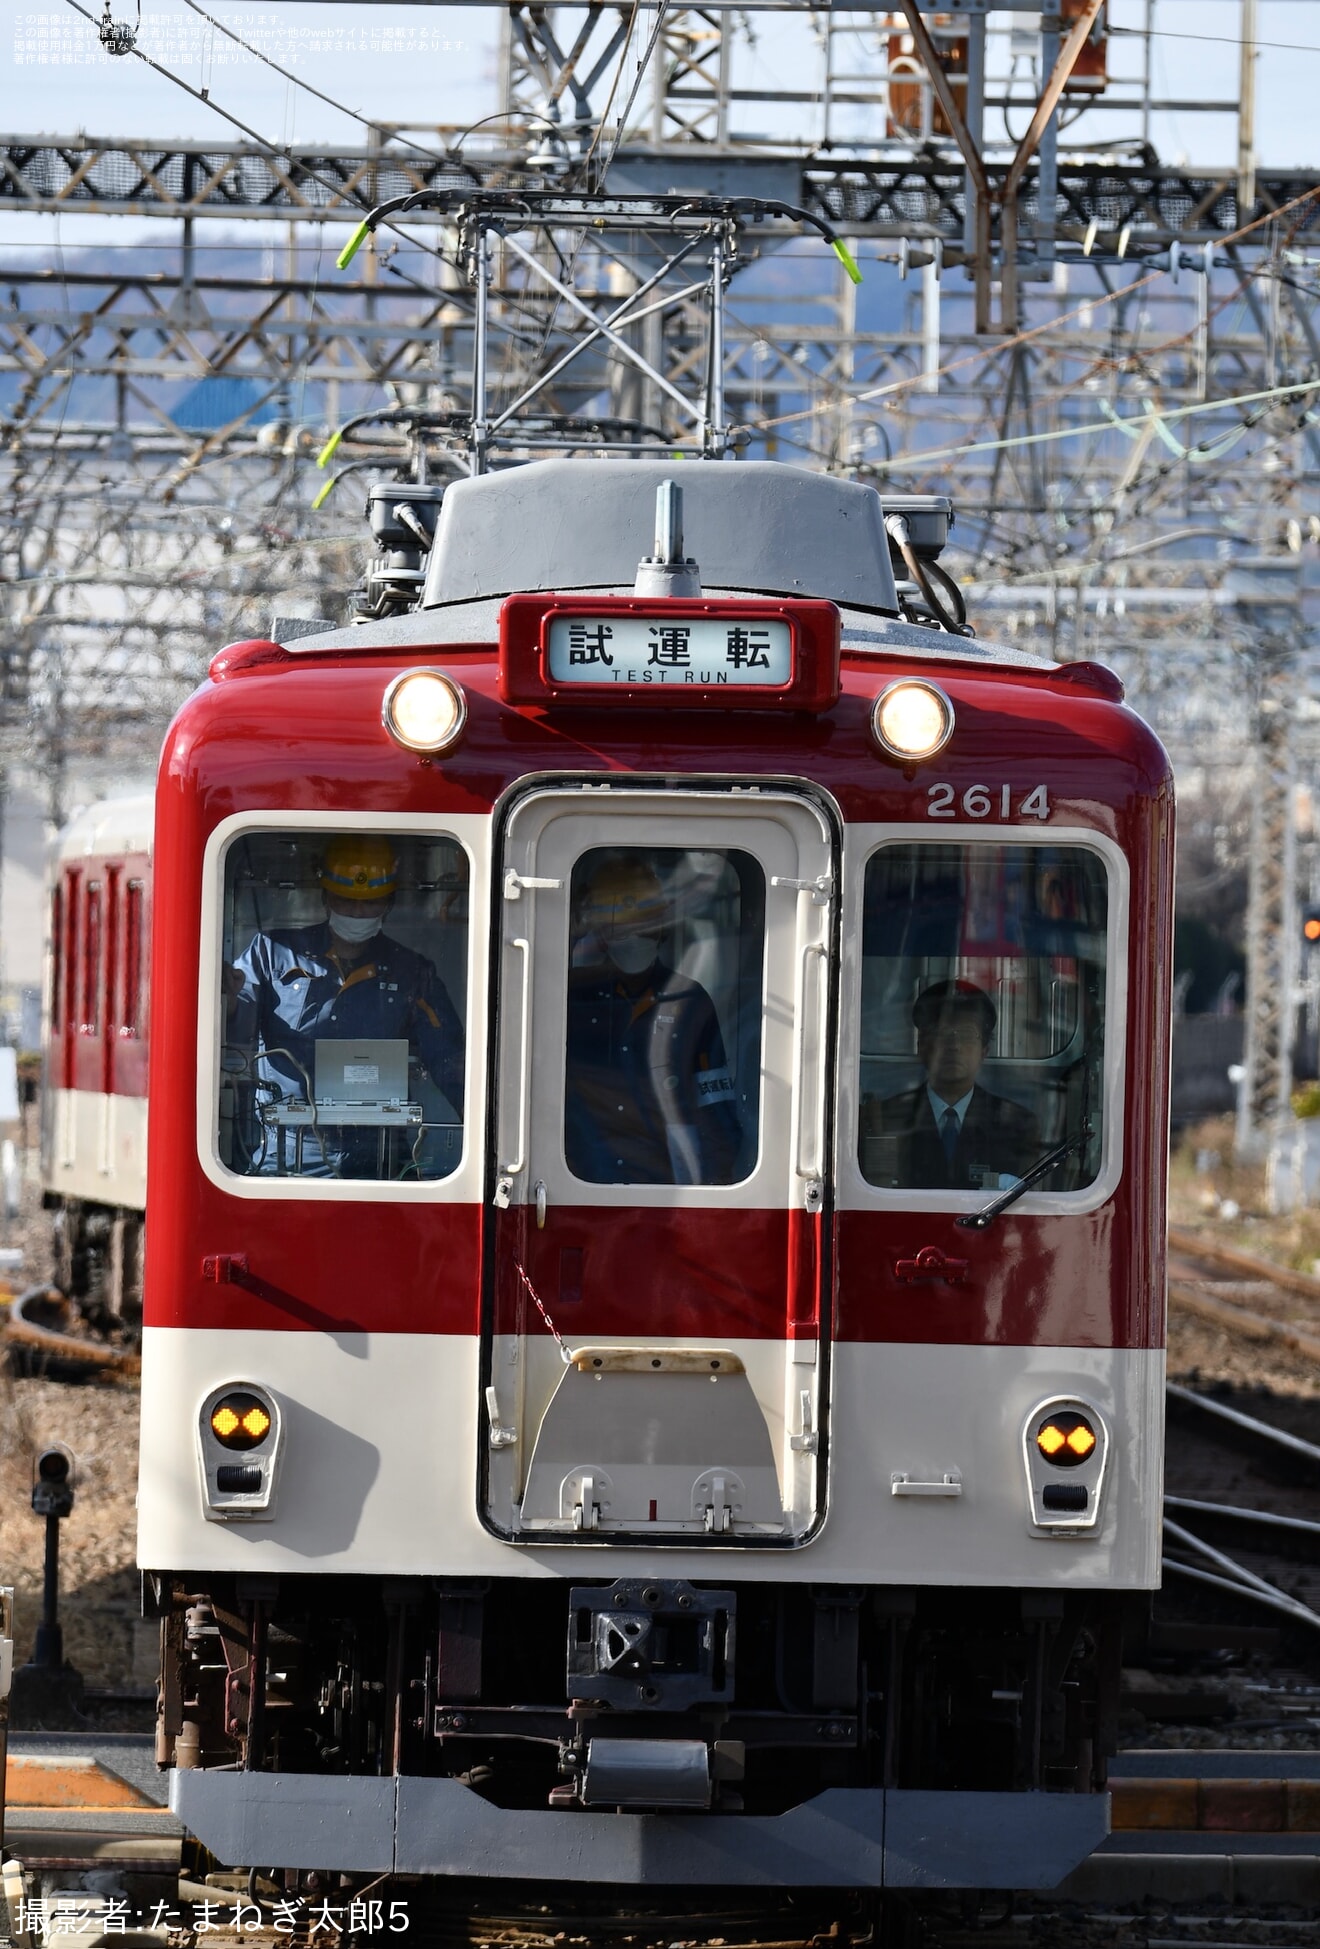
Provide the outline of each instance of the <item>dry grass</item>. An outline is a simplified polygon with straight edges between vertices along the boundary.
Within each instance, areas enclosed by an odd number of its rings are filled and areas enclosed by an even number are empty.
[[[143,1636],[134,1550],[139,1395],[134,1385],[73,1386],[44,1379],[17,1379],[0,1372],[0,1560],[4,1580],[15,1585],[17,1657],[28,1656],[40,1608],[45,1524],[29,1506],[33,1454],[53,1442],[63,1442],[75,1455],[75,1508],[61,1525],[61,1615],[67,1656],[93,1687],[118,1690],[143,1682]]]
[[[61,1441],[75,1454],[75,1506],[61,1528],[61,1615],[66,1655],[94,1689],[124,1690],[152,1682],[156,1629],[142,1624],[135,1550],[139,1394],[136,1382],[115,1381],[76,1385],[40,1378],[15,1378],[0,1359],[0,1581],[15,1587],[17,1659],[22,1662],[29,1654],[40,1609],[45,1524],[30,1508],[33,1460],[41,1448]],[[28,1152],[23,1210],[3,1242],[22,1246],[26,1255],[19,1283],[27,1287],[49,1278],[50,1219],[41,1209],[36,1154]]]
[[[1204,1231],[1208,1240],[1234,1245],[1293,1269],[1314,1274],[1320,1267],[1320,1209],[1309,1209],[1285,1216],[1273,1216],[1267,1211],[1264,1163],[1237,1164],[1233,1157],[1233,1118],[1225,1116],[1189,1128],[1176,1141],[1170,1160],[1170,1223]]]
[[[1233,1119],[1225,1116],[1191,1128],[1178,1139],[1170,1159],[1170,1223],[1199,1233],[1210,1243],[1234,1246],[1297,1271],[1314,1272],[1320,1259],[1320,1210],[1307,1210],[1288,1216],[1272,1216],[1267,1212],[1264,1164],[1236,1164],[1233,1158]],[[1169,1317],[1168,1366],[1170,1376],[1202,1383],[1227,1382],[1237,1386],[1266,1386],[1278,1394],[1320,1399],[1320,1367],[1285,1348],[1247,1339],[1180,1310],[1175,1302]],[[1224,1288],[1225,1296],[1250,1309],[1297,1321],[1313,1333],[1320,1329],[1320,1303],[1277,1290],[1244,1286],[1241,1291]]]

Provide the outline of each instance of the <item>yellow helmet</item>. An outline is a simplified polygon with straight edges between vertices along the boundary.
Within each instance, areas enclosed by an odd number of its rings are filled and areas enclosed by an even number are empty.
[[[656,872],[643,858],[607,858],[595,866],[579,906],[581,924],[608,933],[658,933],[672,920],[671,906]]]
[[[326,847],[320,871],[321,888],[326,894],[349,900],[376,900],[394,895],[397,885],[398,863],[390,842],[386,838],[363,835],[344,835],[332,839]]]

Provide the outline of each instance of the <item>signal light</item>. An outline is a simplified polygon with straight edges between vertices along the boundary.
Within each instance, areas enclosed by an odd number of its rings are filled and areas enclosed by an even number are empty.
[[[210,1418],[211,1431],[224,1447],[233,1450],[248,1450],[259,1446],[266,1438],[272,1426],[271,1416],[264,1405],[253,1394],[234,1392],[223,1397],[213,1409]]]
[[[1085,1417],[1072,1411],[1049,1415],[1036,1430],[1036,1445],[1042,1456],[1053,1466],[1067,1468],[1074,1467],[1086,1461],[1098,1445],[1096,1433]]]
[[[1302,918],[1302,932],[1304,941],[1308,945],[1320,944],[1320,906],[1309,906],[1303,909]]]
[[[73,1456],[61,1443],[40,1452],[34,1460],[31,1500],[33,1511],[42,1516],[64,1517],[71,1511],[74,1499]]]

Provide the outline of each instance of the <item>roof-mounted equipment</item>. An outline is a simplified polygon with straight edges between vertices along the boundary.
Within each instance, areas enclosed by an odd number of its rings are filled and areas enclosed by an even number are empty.
[[[637,597],[699,597],[702,591],[699,566],[696,560],[683,556],[682,488],[672,480],[664,480],[657,488],[653,555],[642,558],[638,565],[634,591]]]
[[[444,487],[443,483],[403,483],[395,481],[375,481],[368,488],[366,511],[379,552],[369,562],[362,585],[352,597],[356,621],[375,620],[413,610],[420,601]]]
[[[930,495],[899,496],[883,494],[882,502],[891,560],[902,614],[909,621],[962,636],[974,633],[966,621],[966,607],[960,588],[937,563],[954,523],[954,509],[949,497]]]

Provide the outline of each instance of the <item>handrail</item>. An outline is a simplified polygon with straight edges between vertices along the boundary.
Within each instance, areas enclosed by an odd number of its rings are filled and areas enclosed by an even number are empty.
[[[520,1016],[518,1111],[516,1130],[516,1154],[514,1159],[500,1165],[500,1175],[513,1179],[526,1168],[528,1090],[529,1084],[528,1072],[531,988],[530,942],[519,936],[510,944],[522,956],[522,990]]]
[[[810,1163],[803,1162],[803,1138],[809,1122],[818,1150],[823,1133],[821,1126],[821,1095],[813,1106],[808,1105],[806,1091],[806,1075],[809,1051],[807,1019],[808,966],[813,959],[819,959],[822,965],[816,1000],[816,1048],[823,1052],[825,1043],[827,984],[824,978],[824,968],[828,958],[828,949],[823,943],[807,943],[802,947],[800,961],[800,1017],[798,1033],[797,1094],[794,1166],[797,1177],[808,1180],[819,1179],[822,1169],[822,1158],[816,1154]]]

